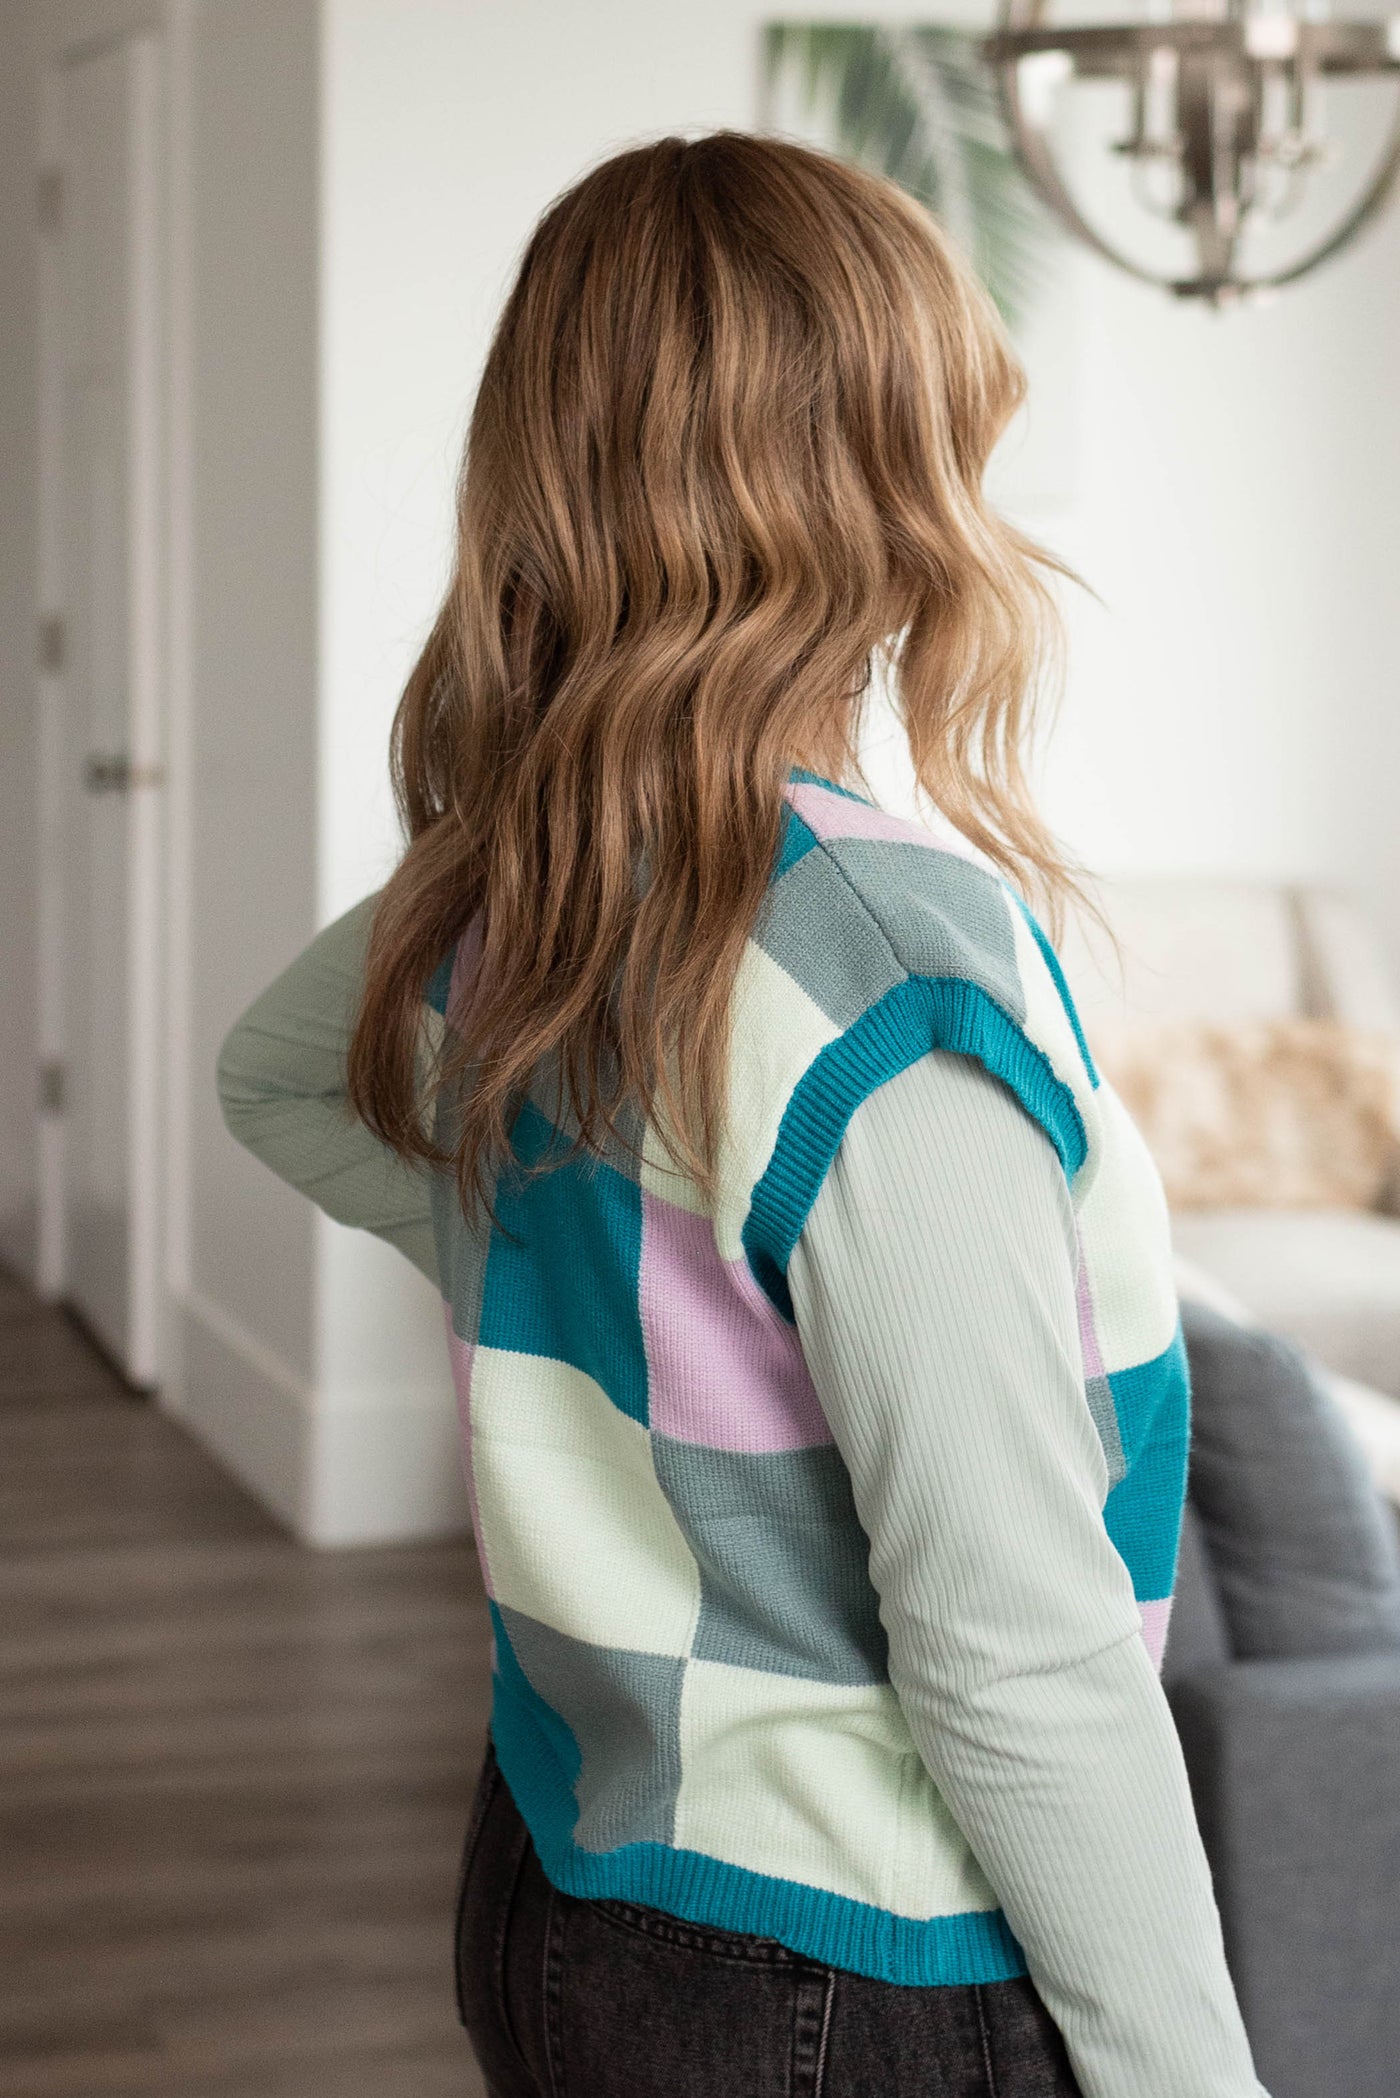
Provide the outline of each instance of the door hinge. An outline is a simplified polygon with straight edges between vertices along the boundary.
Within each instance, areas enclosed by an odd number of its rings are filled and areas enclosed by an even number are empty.
[[[50,1114],[59,1114],[64,1111],[66,1103],[66,1068],[61,1060],[53,1059],[41,1063],[39,1067],[39,1103],[41,1111]]]
[[[61,168],[50,167],[39,171],[36,187],[36,207],[39,230],[44,234],[57,235],[63,230],[64,180]]]
[[[55,675],[63,670],[66,652],[66,632],[64,619],[56,614],[40,619],[38,631],[38,659],[40,670]]]

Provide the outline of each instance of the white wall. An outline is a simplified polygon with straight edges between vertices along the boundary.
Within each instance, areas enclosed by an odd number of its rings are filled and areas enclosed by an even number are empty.
[[[1321,878],[1357,887],[1383,924],[1400,961],[1400,833],[1393,810],[1400,773],[1400,599],[1392,572],[1400,531],[1400,391],[1394,383],[1395,344],[1400,338],[1400,212],[1333,264],[1264,307],[1220,315],[1170,301],[1084,259],[1084,390],[1081,480],[1071,511],[1045,526],[1104,602],[1073,601],[1067,703],[1047,774],[1050,811],[1086,861],[1106,871],[1188,870]]]
[[[210,0],[195,11],[184,81],[189,167],[184,291],[187,475],[189,498],[187,678],[174,696],[183,796],[177,795],[175,848],[182,908],[172,967],[179,1121],[169,1229],[174,1315],[167,1399],[281,1514],[307,1527],[309,1454],[316,1430],[314,1213],[234,1144],[222,1127],[213,1082],[218,1045],[237,1014],[311,936],[316,926],[317,12],[313,0]]]
[[[321,534],[341,498],[343,479],[322,396],[321,305],[329,227],[322,222],[321,11],[314,0],[206,0],[193,11],[190,204],[191,623],[188,710],[188,926],[179,984],[187,1138],[171,1216],[176,1335],[169,1401],[302,1536],[329,1545],[458,1528],[465,1519],[453,1402],[435,1293],[389,1249],[327,1223],[232,1142],[222,1127],[212,1081],[219,1043],[237,1014],[337,908],[326,860],[338,840],[362,834],[356,782],[336,760],[341,724],[317,705],[322,680]],[[378,302],[370,299],[360,318],[370,331]]]
[[[383,756],[394,702],[438,596],[450,547],[453,481],[472,396],[497,311],[530,228],[551,198],[608,149],[664,131],[756,122],[760,9],[746,0],[592,0],[584,7],[567,0],[397,0],[325,0],[322,586],[324,772],[329,820],[323,863],[322,908],[343,909],[393,863]]]
[[[25,0],[13,0],[0,11],[0,1259],[33,1275],[36,1188],[35,1121],[37,1038],[36,1012],[35,641],[37,554],[37,369],[35,193],[38,106],[33,91],[32,10]]]

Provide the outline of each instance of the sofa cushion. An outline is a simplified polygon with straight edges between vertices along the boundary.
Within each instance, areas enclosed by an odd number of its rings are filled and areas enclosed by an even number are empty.
[[[1400,1401],[1352,1379],[1313,1357],[1311,1365],[1354,1434],[1365,1456],[1373,1485],[1400,1519]],[[1177,1250],[1174,1255],[1174,1272],[1180,1301],[1207,1305],[1238,1324],[1252,1326],[1259,1323],[1241,1301],[1208,1272]]]
[[[1295,1016],[1303,1011],[1302,965],[1290,893],[1266,883],[1166,877],[1116,880],[1102,884],[1101,900],[1112,937],[1084,913],[1073,916],[1065,928],[1060,950],[1068,979],[1091,1039],[1097,1023],[1133,1019],[1206,1019],[1223,1023]]]
[[[1337,1372],[1400,1399],[1400,1220],[1361,1212],[1230,1210],[1181,1213],[1172,1220],[1176,1249],[1247,1305],[1260,1324],[1286,1335]]]
[[[1202,1527],[1233,1653],[1243,1659],[1400,1649],[1400,1555],[1393,1521],[1373,1489],[1360,1447],[1300,1351],[1275,1334],[1238,1324],[1205,1305],[1183,1304],[1183,1325],[1192,1378],[1193,1422],[1189,1493]]]
[[[1328,891],[1304,890],[1297,893],[1298,923],[1302,950],[1304,1007],[1368,1029],[1379,1029],[1400,1037],[1400,993],[1386,949],[1371,922],[1349,897]]]

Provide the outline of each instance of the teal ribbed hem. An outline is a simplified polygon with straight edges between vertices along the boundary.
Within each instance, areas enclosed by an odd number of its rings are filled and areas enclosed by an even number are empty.
[[[577,1805],[555,1740],[542,1728],[532,1695],[521,1697],[499,1672],[494,1681],[492,1733],[502,1773],[527,1826],[545,1875],[558,1890],[585,1899],[621,1899],[653,1907],[692,1923],[766,1937],[817,1963],[903,1985],[942,1986],[1007,1980],[1027,1973],[1023,1954],[1000,1909],[923,1919],[906,1918],[811,1886],[754,1873],[697,1852],[653,1842],[633,1843],[602,1854],[585,1852],[571,1841]]]
[[[742,1239],[754,1276],[786,1319],[793,1316],[786,1278],[787,1264],[853,1114],[864,1098],[935,1048],[972,1056],[1007,1085],[1054,1144],[1067,1176],[1072,1179],[1086,1158],[1087,1140],[1077,1102],[1046,1056],[986,990],[967,979],[917,977],[898,983],[814,1059],[788,1100],[770,1162],[754,1189]]]

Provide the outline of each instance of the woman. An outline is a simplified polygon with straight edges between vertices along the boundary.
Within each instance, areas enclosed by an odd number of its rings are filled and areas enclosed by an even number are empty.
[[[544,217],[504,310],[470,426],[454,580],[397,716],[393,769],[410,845],[386,889],[327,931],[232,1031],[220,1070],[231,1129],[332,1214],[401,1245],[444,1294],[495,1653],[492,1736],[464,1858],[457,1947],[461,2009],[495,2098],[998,2093],[998,2098],[1248,2098],[1257,2093],[1175,1737],[1155,1675],[1171,1590],[1186,1457],[1187,1397],[1161,1196],[1143,1149],[1092,1068],[1059,969],[1020,892],[1057,896],[1066,878],[1027,800],[1018,757],[1044,624],[1043,559],[986,507],[980,479],[1023,383],[996,321],[926,214],[886,184],[797,146],[726,134],[632,150],[592,172]],[[862,793],[854,755],[864,693],[888,660],[932,825],[892,821]]]

